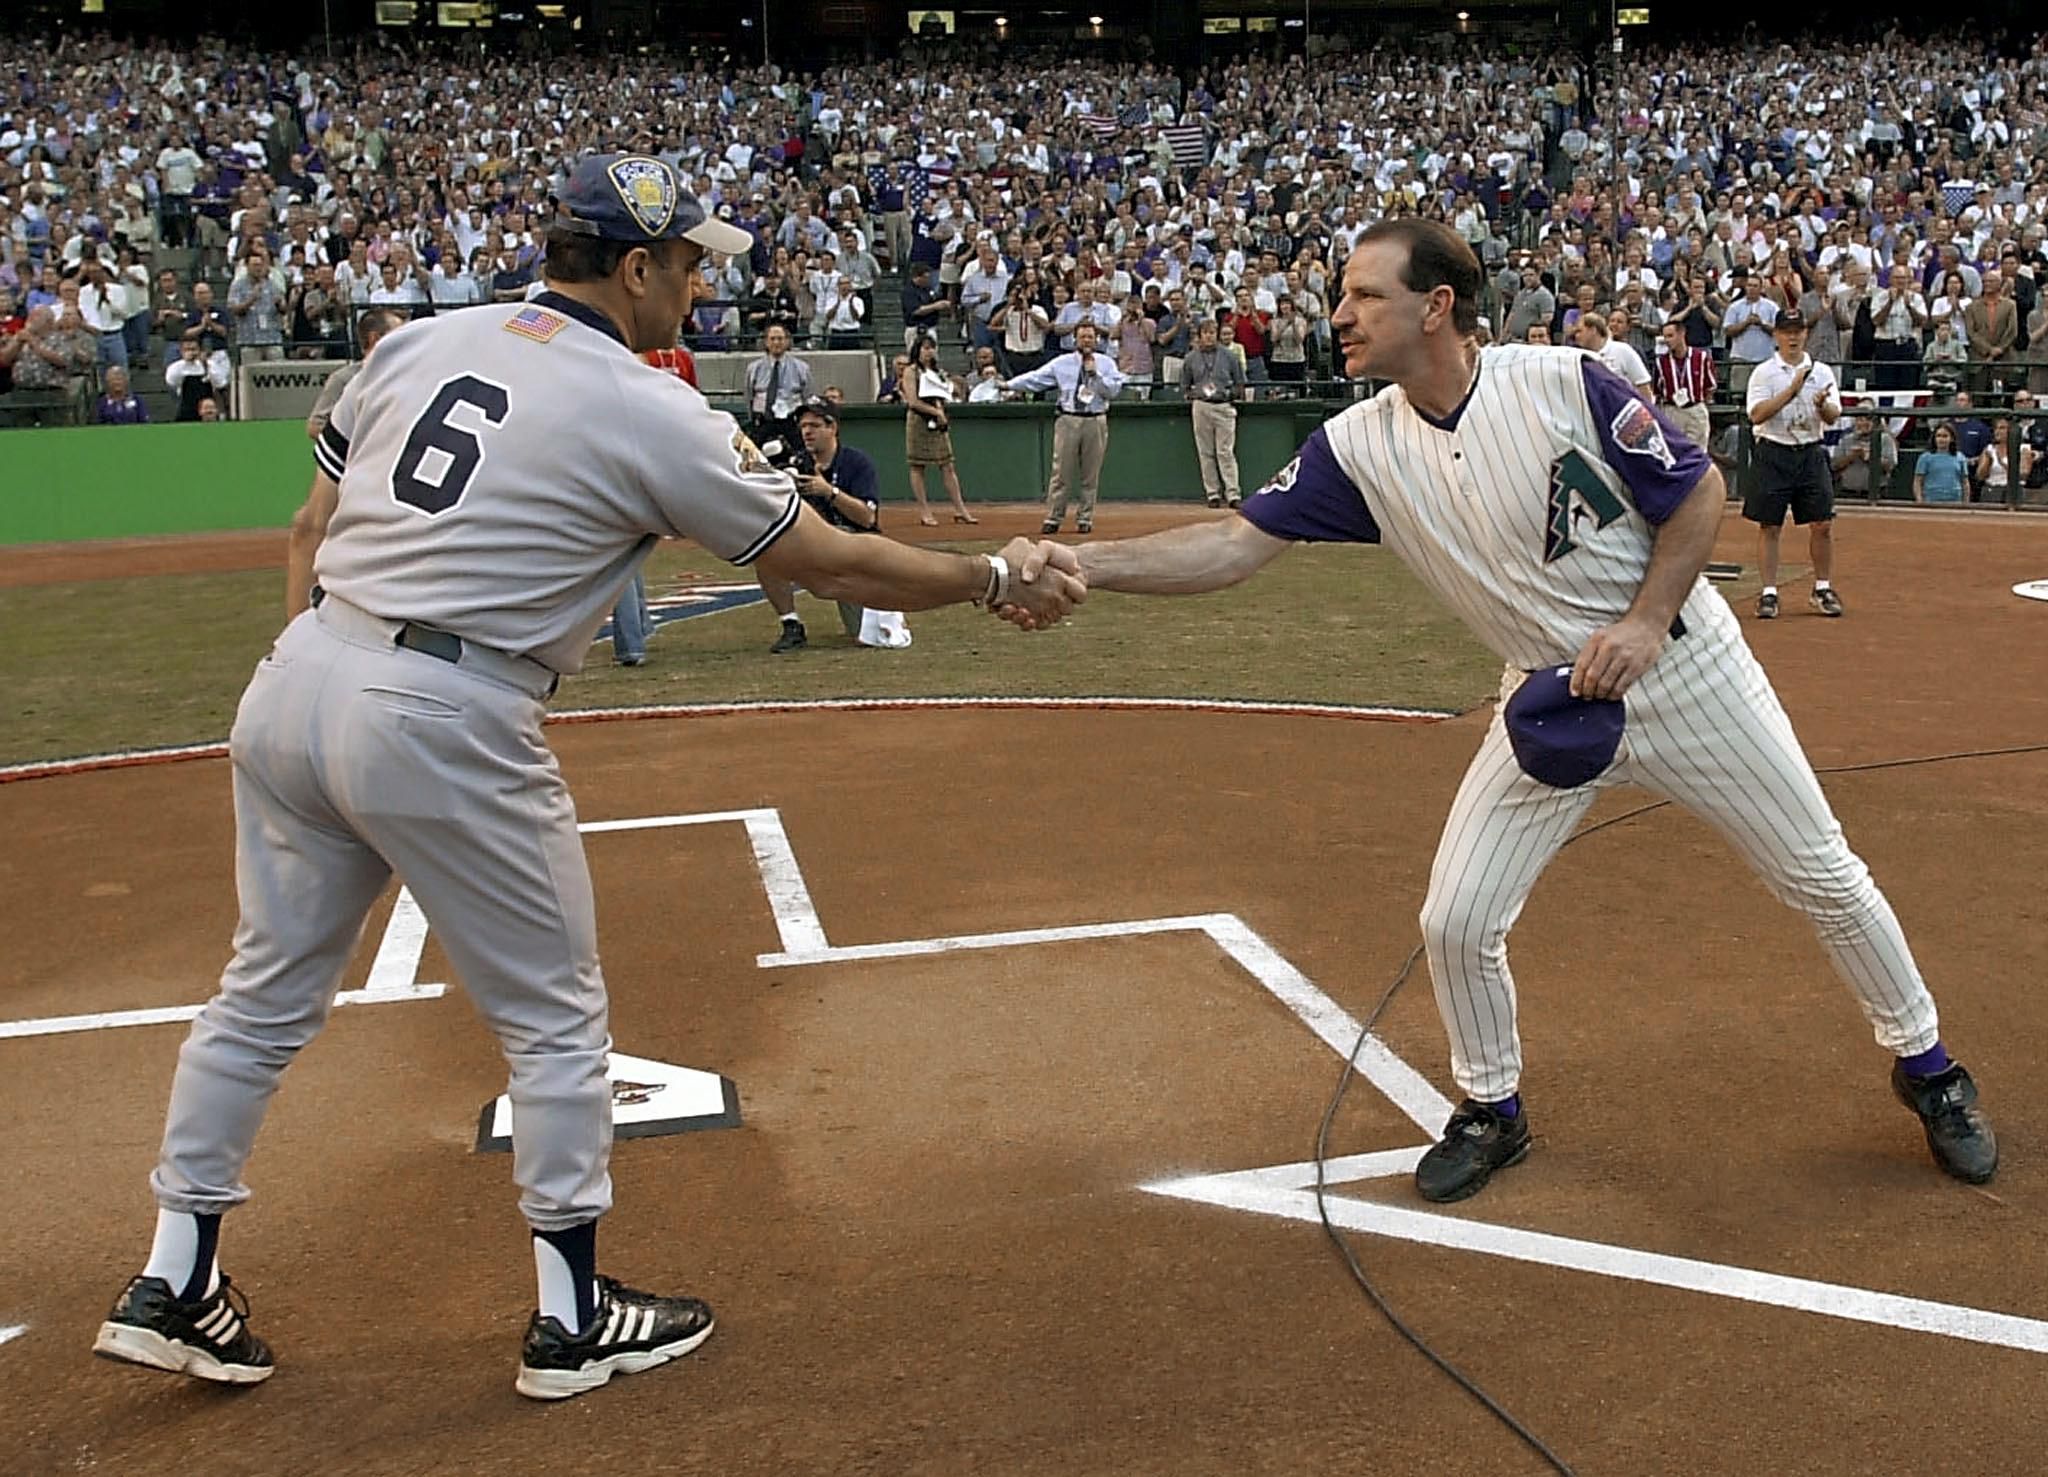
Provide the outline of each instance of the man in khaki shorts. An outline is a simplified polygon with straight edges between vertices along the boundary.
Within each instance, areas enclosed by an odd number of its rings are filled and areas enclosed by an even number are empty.
[[[1181,364],[1179,383],[1184,397],[1190,402],[1198,463],[1208,507],[1239,506],[1241,499],[1235,448],[1236,421],[1235,403],[1243,395],[1246,383],[1243,365],[1236,356],[1220,349],[1216,321],[1205,317],[1197,327],[1195,346]]]
[[[1059,532],[1070,496],[1078,495],[1077,533],[1091,534],[1100,473],[1108,442],[1107,414],[1110,401],[1121,391],[1126,380],[1112,358],[1098,348],[1098,331],[1094,322],[1084,321],[1075,328],[1075,349],[1034,370],[1004,381],[1004,390],[1027,393],[1055,389],[1059,392],[1053,449],[1053,461],[1043,533]]]

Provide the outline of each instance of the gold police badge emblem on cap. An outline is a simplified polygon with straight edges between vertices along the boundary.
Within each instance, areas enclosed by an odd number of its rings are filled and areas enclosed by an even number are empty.
[[[614,189],[633,220],[649,238],[659,238],[673,219],[677,204],[677,188],[674,173],[656,158],[628,155],[611,162],[607,172]]]

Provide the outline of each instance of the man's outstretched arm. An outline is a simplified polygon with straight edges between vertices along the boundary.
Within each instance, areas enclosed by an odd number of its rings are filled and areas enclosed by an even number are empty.
[[[1244,581],[1289,547],[1291,543],[1264,531],[1242,516],[1215,519],[1134,539],[1087,543],[1077,547],[1082,578],[1089,589],[1146,594],[1194,594],[1223,589]],[[1036,553],[1028,557],[1023,568],[1027,578],[1036,579]]]

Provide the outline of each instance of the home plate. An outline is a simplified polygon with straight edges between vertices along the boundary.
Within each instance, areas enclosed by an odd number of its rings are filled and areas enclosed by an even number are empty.
[[[2048,579],[2038,579],[2017,584],[2012,587],[2013,593],[2024,598],[2040,601],[2048,601]]]
[[[618,1138],[650,1137],[737,1126],[742,1122],[735,1084],[719,1074],[613,1052],[608,1058],[607,1073],[612,1089],[614,1136]],[[479,1118],[476,1152],[508,1152],[512,1146],[512,1107],[508,1096],[502,1094],[484,1107]]]

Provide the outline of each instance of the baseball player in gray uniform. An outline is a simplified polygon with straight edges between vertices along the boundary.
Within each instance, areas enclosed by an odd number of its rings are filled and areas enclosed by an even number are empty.
[[[540,726],[559,673],[576,671],[619,592],[661,536],[689,536],[718,555],[832,598],[904,610],[979,601],[1027,628],[1058,620],[1082,595],[1070,550],[1028,583],[1009,574],[1034,547],[1018,539],[999,556],[943,554],[829,528],[727,417],[636,353],[673,344],[694,298],[703,253],[748,251],[747,234],[710,218],[661,159],[625,154],[584,159],[565,184],[547,238],[547,290],[532,301],[480,307],[415,323],[386,340],[343,396],[315,446],[318,473],[294,528],[286,629],[252,676],[231,734],[240,914],[232,962],[181,1049],[153,1188],[160,1212],[149,1258],[99,1329],[96,1352],[229,1384],[266,1380],[273,1360],[216,1260],[220,1215],[248,1197],[241,1175],[280,1072],[321,1027],[371,905],[395,872],[416,898],[508,1060],[516,1178],[535,1256],[540,1302],[526,1332],[516,1387],[533,1398],[563,1399],[688,1353],[712,1332],[712,1311],[698,1299],[641,1293],[597,1273],[596,1221],[611,1206],[608,1000],[598,960],[592,891],[571,798]]]
[[[1420,920],[1462,1102],[1415,1172],[1419,1193],[1434,1202],[1462,1199],[1528,1151],[1531,1133],[1519,1095],[1522,1061],[1505,939],[1537,879],[1603,787],[1628,779],[1684,805],[1717,827],[1783,901],[1807,914],[1893,1063],[1892,1089],[1920,1119],[1933,1156],[1948,1173],[1975,1183],[1993,1176],[1998,1150],[1968,1073],[1945,1053],[1932,1001],[1893,911],[1847,843],[1779,702],[1723,598],[1700,578],[1721,522],[1725,487],[1706,456],[1592,356],[1568,348],[1476,347],[1478,265],[1467,246],[1444,226],[1406,217],[1373,225],[1350,253],[1333,319],[1349,375],[1394,383],[1318,428],[1293,462],[1231,516],[1137,540],[1081,547],[1081,573],[1093,589],[1189,594],[1239,583],[1297,541],[1387,543],[1510,667],[1504,702],[1451,805]]]

